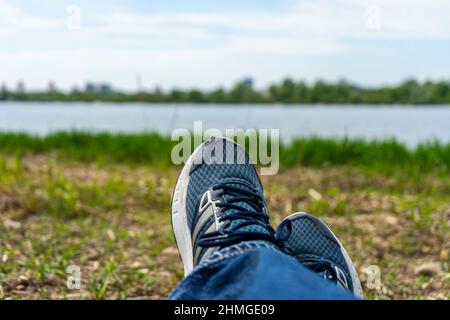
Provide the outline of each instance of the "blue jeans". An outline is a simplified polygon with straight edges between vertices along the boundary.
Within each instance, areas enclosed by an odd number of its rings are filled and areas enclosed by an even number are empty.
[[[284,299],[288,300],[297,299],[357,299],[353,295],[330,281],[326,280],[304,267],[293,258],[283,253],[270,244],[259,241],[248,243],[243,243],[217,251],[195,268],[193,272],[183,279],[171,294],[169,299],[178,300],[193,300],[202,299],[206,300],[223,299],[258,300],[271,299],[275,300]]]

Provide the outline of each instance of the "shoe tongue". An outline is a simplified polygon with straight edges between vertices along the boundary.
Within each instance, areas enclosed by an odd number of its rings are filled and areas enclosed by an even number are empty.
[[[243,211],[255,211],[255,208],[246,201],[234,201],[233,204],[243,209],[241,210],[233,208],[225,208],[222,214],[226,215],[235,213],[239,213]],[[271,234],[266,228],[257,224],[252,224],[254,225],[250,225],[244,226],[234,230],[236,231],[257,232],[268,234]],[[234,183],[230,182],[225,185],[248,191],[253,193],[256,191],[252,187],[238,183]],[[231,193],[225,192],[221,197],[225,202],[230,200],[241,195],[237,193]],[[239,219],[233,219],[230,223],[226,229],[232,229],[239,224],[245,220]]]
[[[278,227],[276,230],[275,236],[278,241],[280,241],[280,243],[285,244],[288,240],[291,235],[292,229],[292,225],[290,220],[289,219],[285,219]]]

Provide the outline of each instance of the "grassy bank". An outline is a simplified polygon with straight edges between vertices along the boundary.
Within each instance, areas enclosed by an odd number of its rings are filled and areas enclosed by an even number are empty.
[[[0,299],[27,299],[31,298],[110,299],[122,298],[145,299],[165,298],[183,275],[183,268],[175,246],[170,223],[170,197],[178,172],[178,168],[170,167],[159,169],[149,165],[108,163],[102,165],[69,159],[61,160],[53,154],[18,156],[11,157],[0,152]],[[284,170],[276,176],[262,176],[273,225],[277,226],[284,217],[295,211],[306,211],[321,217],[330,225],[349,251],[359,271],[367,298],[384,299],[406,298],[419,299],[450,299],[450,286],[448,269],[450,202],[450,180],[429,175],[421,183],[412,181],[410,186],[399,184],[398,180],[386,175],[369,173],[365,170],[347,166],[316,168],[296,166]],[[72,264],[81,267],[81,290],[69,290],[66,285],[68,274],[65,269]],[[375,265],[381,270],[381,286],[377,289],[370,286],[370,269]]]
[[[169,155],[173,144],[164,137],[154,134],[120,135],[77,133],[60,133],[43,137],[2,133],[0,137],[0,299],[58,298],[83,299],[110,299],[121,298],[148,299],[165,298],[183,275],[183,268],[175,246],[170,221],[170,196],[180,168],[171,164]],[[450,299],[450,276],[448,266],[450,248],[449,233],[450,209],[449,146],[430,144],[410,150],[395,141],[369,142],[352,140],[302,139],[281,147],[282,170],[276,175],[262,177],[273,225],[277,226],[284,217],[295,211],[306,211],[321,217],[329,224],[348,250],[360,274],[366,297],[373,299]],[[66,285],[68,274],[65,269],[72,264],[81,267],[81,290],[69,290]],[[381,285],[378,289],[370,286],[370,269],[377,266],[381,273]]]
[[[405,145],[394,140],[374,141],[368,141],[357,139],[299,138],[288,144],[282,144],[280,150],[280,162],[283,167],[290,167],[298,165],[317,167],[341,165],[348,165],[369,168],[378,172],[389,173],[397,172],[409,174],[414,173],[429,173],[448,174],[450,170],[450,144],[443,144],[436,142],[432,142],[421,144],[413,150],[408,149]],[[126,163],[145,164],[166,167],[172,164],[170,157],[171,151],[176,142],[171,142],[169,138],[156,134],[121,134],[70,132],[61,132],[43,136],[34,136],[26,134],[8,133],[0,133],[0,152],[12,154],[44,154],[53,153],[60,157],[89,162]]]

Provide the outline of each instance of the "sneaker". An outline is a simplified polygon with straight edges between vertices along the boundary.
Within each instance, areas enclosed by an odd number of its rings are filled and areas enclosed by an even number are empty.
[[[172,225],[179,252],[183,262],[185,275],[189,275],[193,268],[217,250],[245,241],[261,240],[266,242],[275,243],[275,233],[270,223],[268,211],[261,183],[256,171],[247,154],[239,145],[227,138],[212,138],[198,147],[187,161],[178,178],[172,197]]]
[[[319,219],[306,213],[294,213],[283,220],[276,231],[276,236],[283,251],[288,254],[294,257],[303,265],[327,279],[332,281],[345,289],[350,291],[356,296],[362,298],[363,294],[360,282],[355,268],[350,258],[345,249],[327,225]]]

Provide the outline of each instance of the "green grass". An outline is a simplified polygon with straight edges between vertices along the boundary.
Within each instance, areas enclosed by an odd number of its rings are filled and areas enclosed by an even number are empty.
[[[67,158],[85,161],[101,161],[128,162],[156,164],[169,164],[172,145],[168,139],[157,134],[119,134],[75,132],[60,132],[44,136],[38,136],[19,133],[0,133],[0,151],[5,153],[22,154],[29,152],[36,154],[42,154],[50,152],[56,152]]]
[[[450,144],[444,144],[434,141],[420,144],[417,148],[412,150],[396,140],[368,141],[360,139],[331,139],[313,137],[309,138],[299,138],[288,144],[282,144],[280,148],[280,161],[282,166],[289,167],[299,165],[316,167],[325,166],[348,165],[369,168],[376,172],[391,173],[397,172],[407,174],[429,173],[448,174],[450,170]],[[172,142],[169,137],[164,136],[154,133],[128,134],[90,133],[81,132],[59,132],[44,136],[38,136],[20,133],[0,133],[0,152],[14,155],[55,153],[60,157],[81,161],[96,162],[148,164],[153,166],[166,167],[172,164],[170,157],[172,148],[178,142]]]
[[[171,148],[177,143],[157,134],[117,134],[74,132],[62,132],[44,136],[0,132],[0,299],[114,299],[131,298],[160,299],[166,297],[183,276],[182,264],[175,246],[170,221],[170,198],[179,170],[170,160]],[[450,285],[448,276],[450,192],[450,146],[432,142],[420,145],[413,150],[394,140],[378,141],[343,139],[302,138],[280,147],[281,171],[273,176],[262,176],[273,225],[277,226],[284,217],[294,212],[307,211],[324,219],[344,243],[359,271],[366,296],[370,299],[450,299]],[[80,266],[82,274],[82,290],[68,290],[66,268],[71,265]],[[382,288],[376,291],[368,287],[366,269],[374,264],[382,271]],[[416,273],[416,269],[428,263],[439,264],[441,271]]]
[[[62,132],[44,136],[0,132],[0,299],[61,298],[74,299],[165,298],[183,276],[182,265],[174,242],[170,221],[170,198],[179,170],[170,160],[171,149],[177,143],[157,134],[118,134],[71,132]],[[395,140],[377,141],[338,139],[304,138],[282,145],[280,150],[281,170],[277,175],[262,177],[274,227],[288,214],[299,211],[306,211],[325,219],[343,242],[358,267],[367,299],[417,298],[450,299],[450,286],[448,274],[450,193],[450,146],[433,142],[423,144],[412,150]],[[80,266],[82,271],[82,289],[73,291],[66,288],[66,268],[70,265]],[[382,289],[375,291],[366,287],[365,267],[378,265],[382,272]],[[433,274],[416,274],[416,268],[431,262],[441,264],[442,270]]]
[[[299,164],[309,166],[334,165],[346,165],[370,167],[378,171],[383,171],[388,172],[394,170],[424,172],[433,172],[448,173],[450,170],[450,144],[444,144],[437,142],[422,143],[416,148],[412,150],[408,148],[403,144],[393,139],[378,141],[367,141],[360,139],[334,139],[312,138],[295,139],[292,144],[285,146],[281,149],[281,160],[283,164],[290,166]]]
[[[165,298],[183,276],[182,264],[177,252],[170,222],[170,197],[179,171],[177,167],[157,168],[151,165],[112,163],[88,163],[71,159],[59,159],[55,154],[14,156],[0,152],[0,299],[113,299],[132,298],[158,299]],[[306,211],[325,219],[347,248],[359,271],[366,296],[372,299],[421,298],[450,299],[450,289],[448,281],[448,221],[450,209],[450,180],[430,174],[421,181],[410,179],[407,185],[389,176],[350,166],[328,166],[321,168],[294,166],[283,170],[275,176],[261,176],[274,228],[286,216],[297,211]],[[380,266],[383,287],[379,290],[368,289],[365,269],[373,265]],[[67,275],[66,268],[74,264],[81,268],[81,290],[69,290],[66,285]],[[418,274],[413,270],[427,262],[439,263],[443,269],[433,274]]]

